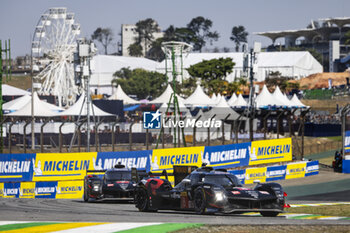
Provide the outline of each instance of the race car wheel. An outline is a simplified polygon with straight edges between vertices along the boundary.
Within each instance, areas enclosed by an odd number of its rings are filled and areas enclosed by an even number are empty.
[[[202,188],[201,189],[200,187],[196,189],[194,193],[194,208],[196,213],[200,214],[204,214],[206,211],[206,199],[205,194]]]
[[[87,188],[85,184],[84,187],[84,191],[83,198],[84,202],[88,202],[89,198],[87,191]]]
[[[149,211],[149,198],[146,190],[141,188],[136,191],[135,200],[136,207],[142,212],[146,212]]]
[[[278,212],[271,211],[268,211],[264,212],[260,212],[261,215],[265,217],[275,217],[280,213]]]

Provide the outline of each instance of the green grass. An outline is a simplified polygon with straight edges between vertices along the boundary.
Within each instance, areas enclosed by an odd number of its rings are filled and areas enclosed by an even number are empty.
[[[203,225],[204,224],[185,223],[168,223],[164,224],[156,225],[141,227],[123,231],[117,231],[120,233],[143,233],[147,232],[158,233],[164,233],[171,232],[179,230],[193,228],[197,228]]]
[[[301,207],[292,207],[288,209],[288,212],[293,213],[316,214],[314,215],[338,216],[343,216],[350,217],[350,205],[327,205],[329,206]]]
[[[341,142],[342,140],[342,136],[333,136],[329,137],[325,137],[327,138],[334,141],[338,141]]]

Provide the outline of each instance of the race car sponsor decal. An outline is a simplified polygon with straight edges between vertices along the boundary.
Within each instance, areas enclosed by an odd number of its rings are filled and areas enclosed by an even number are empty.
[[[93,158],[96,159],[97,153],[93,152],[88,152],[86,153],[62,153],[58,154],[46,153],[38,153],[35,160],[33,160],[33,171],[33,181],[47,181],[70,180],[78,180],[83,179],[86,174],[86,170],[93,170]]]
[[[260,194],[268,195],[270,194],[266,191],[259,191]]]
[[[271,166],[267,167],[266,177],[266,181],[271,181],[285,179],[286,171],[286,165],[281,165],[283,166]]]
[[[33,162],[35,159],[36,155],[34,154],[1,154],[0,157],[0,182],[4,182],[25,181],[30,181],[32,180],[33,170]]]
[[[239,195],[241,193],[238,191],[231,191],[231,193],[235,195]]]
[[[184,148],[157,149],[153,150],[151,161],[150,165],[151,171],[160,171],[164,169],[169,170],[173,170],[173,165],[188,165],[201,166],[202,162],[201,155],[204,151],[204,147],[186,147]]]
[[[265,182],[266,180],[266,174],[267,168],[265,167],[261,167],[263,168],[248,168],[246,169],[245,180],[245,184],[250,184],[254,182],[255,180],[259,180],[261,182]]]
[[[216,168],[229,168],[245,166],[249,165],[249,149],[251,144],[252,143],[249,142],[245,143],[235,144],[216,146],[206,146],[204,151],[201,155],[202,159],[202,162],[208,164],[206,165],[212,166]]]
[[[298,163],[292,163],[287,165],[286,174],[286,179],[300,178],[305,176],[306,164],[306,162],[300,162]]]
[[[100,170],[113,168],[116,164],[120,163],[124,165],[128,168],[132,168],[143,169],[149,170],[150,164],[150,159],[152,156],[152,150],[145,150],[143,151],[131,151],[109,152],[101,152],[97,154],[97,157],[96,161],[93,157],[93,162],[94,170]]]
[[[317,161],[309,161],[308,163],[307,161],[306,167],[305,176],[317,175],[319,172],[319,162]]]
[[[254,165],[259,164],[279,162],[287,161],[291,161],[292,159],[292,149],[291,138],[285,138],[281,139],[278,139],[258,141],[254,141],[251,143],[250,154],[250,158],[249,165]]]

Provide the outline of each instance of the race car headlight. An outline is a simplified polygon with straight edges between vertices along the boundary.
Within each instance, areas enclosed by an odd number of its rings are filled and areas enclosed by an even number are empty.
[[[225,197],[223,192],[215,192],[215,200],[218,201],[223,201]]]
[[[94,191],[99,191],[99,186],[98,185],[94,185],[93,188]]]

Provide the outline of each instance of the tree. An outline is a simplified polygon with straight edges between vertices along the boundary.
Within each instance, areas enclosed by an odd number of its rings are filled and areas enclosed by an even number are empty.
[[[345,38],[345,44],[350,44],[350,30],[346,32],[344,36]]]
[[[245,31],[245,27],[240,25],[241,26],[236,27],[235,25],[232,29],[230,40],[235,41],[233,42],[237,45],[236,46],[235,48],[237,53],[239,51],[239,47],[242,42],[247,42],[247,40],[248,32]]]
[[[219,36],[218,32],[214,31],[210,31],[210,30],[212,26],[212,21],[201,16],[192,19],[188,25],[187,24],[187,29],[188,29],[193,32],[194,36],[190,41],[193,45],[193,50],[195,51],[199,51],[201,52],[203,47],[205,46],[207,41],[208,41],[212,44],[213,41],[217,41],[219,37]]]
[[[157,72],[152,72],[141,69],[130,70],[130,68],[123,68],[117,71],[112,75],[115,77],[112,82],[114,84],[121,85],[126,94],[131,94],[136,95],[140,99],[144,99],[150,96],[154,97],[159,95],[165,90],[166,86],[166,82],[167,80],[165,75]]]
[[[142,51],[142,47],[141,45],[137,43],[132,43],[134,44],[131,44],[128,48],[129,55],[135,57],[141,57],[143,55]]]
[[[105,55],[109,54],[107,52],[108,44],[109,46],[114,38],[114,36],[113,31],[109,28],[104,28],[98,27],[91,36],[92,40],[96,40],[101,43],[104,48],[105,52]]]
[[[228,74],[232,73],[233,69],[233,67],[235,64],[232,60],[232,58],[217,58],[219,59],[203,60],[203,61],[196,64],[190,66],[187,70],[192,77],[198,77],[206,81],[217,80],[215,79],[223,80]]]
[[[159,27],[156,21],[151,18],[146,18],[148,19],[138,21],[136,24],[136,31],[138,34],[137,44],[138,42],[139,46],[143,40],[144,43],[144,54],[146,55],[148,49],[148,45],[154,38],[153,33],[159,31]]]

